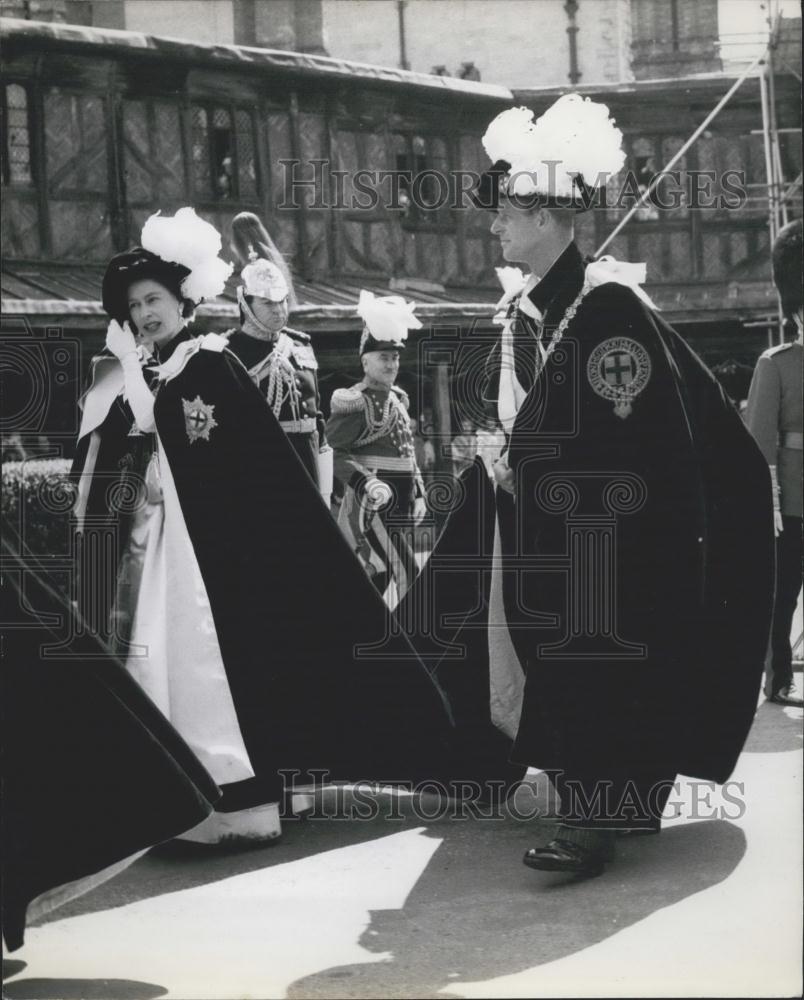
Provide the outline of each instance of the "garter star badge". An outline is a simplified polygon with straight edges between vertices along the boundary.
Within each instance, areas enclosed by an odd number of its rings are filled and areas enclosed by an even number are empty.
[[[193,401],[182,399],[186,428],[190,444],[199,439],[209,441],[211,429],[219,425],[212,415],[216,404],[207,404],[197,395]]]
[[[590,355],[587,365],[587,377],[594,391],[603,398],[614,402],[614,414],[623,419],[631,414],[633,401],[647,386],[651,373],[651,362],[648,353],[643,346],[634,340],[626,337],[617,337],[605,341],[597,346]]]

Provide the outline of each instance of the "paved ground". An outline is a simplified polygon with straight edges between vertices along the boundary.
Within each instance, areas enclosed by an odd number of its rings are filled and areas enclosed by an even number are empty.
[[[667,819],[662,835],[622,841],[617,861],[602,878],[582,881],[526,870],[519,861],[525,848],[550,837],[547,820],[424,818],[406,801],[381,793],[375,802],[401,818],[376,817],[370,820],[314,819],[287,825],[283,840],[275,846],[233,853],[171,846],[147,855],[122,875],[28,930],[25,947],[6,961],[8,998],[97,998],[101,1000],[280,998],[627,996],[801,996],[802,711],[761,703],[752,734],[732,783],[724,792],[686,783],[672,802],[682,802],[683,816]],[[545,776],[534,775],[531,788],[520,793],[517,807],[549,806]],[[325,793],[318,806],[332,815],[338,808],[332,793]]]

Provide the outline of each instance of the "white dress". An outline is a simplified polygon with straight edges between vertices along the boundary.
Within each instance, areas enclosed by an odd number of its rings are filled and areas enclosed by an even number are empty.
[[[130,534],[119,563],[113,614],[117,649],[129,672],[181,735],[219,786],[251,779],[255,774],[243,739],[225,669],[207,591],[192,546],[169,465],[155,430],[156,448],[147,466],[141,501],[131,517]],[[182,838],[205,842],[218,842],[232,838],[271,839],[280,835],[279,809],[276,802],[230,813],[216,812]],[[122,372],[108,366],[85,397],[81,436],[89,432],[97,439],[98,429],[122,385]],[[85,475],[91,477],[98,441],[91,439]],[[79,486],[78,520],[81,524],[83,506]]]

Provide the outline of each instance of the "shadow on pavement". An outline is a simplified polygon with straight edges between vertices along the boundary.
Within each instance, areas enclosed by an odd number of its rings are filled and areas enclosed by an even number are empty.
[[[768,753],[800,750],[804,741],[804,729],[802,725],[802,710],[797,708],[788,708],[765,700],[758,708],[743,751],[751,753]]]
[[[520,864],[523,850],[550,835],[540,821],[466,824],[447,821],[429,826],[427,835],[444,839],[401,910],[374,911],[360,942],[368,951],[389,956],[387,960],[326,970],[293,983],[288,998],[449,998],[449,982],[484,980],[515,973],[579,952],[662,909],[721,882],[732,873],[745,852],[746,841],[741,829],[723,820],[701,822],[664,831],[660,836],[624,840],[618,848],[618,859],[601,878],[586,880],[530,871]]]
[[[98,912],[163,895],[213,883],[236,876],[311,857],[325,852],[357,845],[428,824],[428,820],[417,814],[411,797],[398,797],[386,791],[376,792],[377,815],[370,819],[352,819],[347,815],[356,808],[366,812],[365,800],[357,804],[349,788],[328,786],[316,794],[316,811],[308,818],[283,820],[283,837],[278,842],[256,847],[214,847],[175,841],[160,845],[110,881],[33,922],[29,926],[34,927],[76,916]],[[523,811],[538,809],[544,814],[551,811],[550,787],[544,774],[525,783],[517,797]]]
[[[119,906],[313,856],[413,829],[440,842],[401,909],[373,911],[359,944],[380,961],[326,969],[294,982],[286,995],[290,998],[448,998],[450,982],[484,980],[518,972],[577,953],[664,908],[726,880],[745,853],[745,836],[739,828],[721,819],[668,828],[658,837],[624,838],[618,845],[618,859],[600,879],[580,880],[526,869],[520,862],[526,848],[549,841],[553,828],[548,819],[555,806],[545,774],[537,774],[515,796],[518,811],[536,818],[516,818],[509,812],[479,819],[470,810],[431,808],[437,799],[419,801],[378,793],[378,815],[363,821],[332,818],[346,815],[356,802],[341,789],[338,805],[331,788],[318,795],[319,812],[330,817],[286,824],[283,841],[269,847],[236,851],[171,844],[143,858],[117,878],[48,916],[42,923]],[[163,995],[161,987],[143,983],[28,979],[9,984],[8,1000],[57,996],[137,1000]]]
[[[18,980],[6,987],[4,997],[8,1000],[51,1000],[56,997],[60,1000],[153,1000],[166,994],[166,988],[153,984],[128,980],[106,979],[86,980],[82,979],[31,978]]]
[[[2,963],[2,977],[4,982],[16,975],[26,968],[27,964],[26,962],[18,959],[11,959],[3,958]]]

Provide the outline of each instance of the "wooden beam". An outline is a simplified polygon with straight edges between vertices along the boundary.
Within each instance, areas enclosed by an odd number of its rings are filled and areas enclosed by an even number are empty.
[[[310,258],[307,225],[309,214],[307,208],[306,199],[303,195],[299,202],[295,218],[296,218],[298,255],[297,254],[298,269],[303,277],[308,280],[312,277],[312,270]],[[301,145],[301,139],[299,127],[299,104],[297,91],[293,90],[290,94],[289,107],[291,155],[296,164],[302,166]]]

